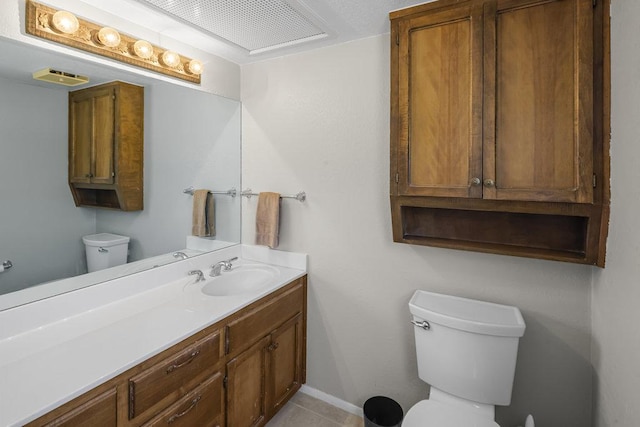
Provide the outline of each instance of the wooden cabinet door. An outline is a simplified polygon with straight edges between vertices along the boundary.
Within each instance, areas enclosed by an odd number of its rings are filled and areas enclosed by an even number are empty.
[[[231,360],[227,364],[227,427],[256,427],[264,425],[267,419],[267,400],[268,362],[268,347],[270,343],[270,337],[266,336],[248,349]]]
[[[102,90],[95,94],[93,102],[94,106],[93,119],[93,130],[94,134],[93,139],[92,171],[92,183],[107,184],[112,184],[114,181],[114,150],[115,112],[115,95],[113,87],[106,90]]]
[[[485,74],[484,199],[523,200],[591,203],[593,198],[593,11],[591,0],[500,0],[489,4],[485,18],[485,46],[495,45],[495,49],[485,49]]]
[[[479,181],[482,176],[482,17],[482,4],[466,2],[462,5],[447,10],[404,19],[399,22],[397,42],[398,46],[398,77],[397,100],[391,101],[397,105],[398,121],[396,142],[397,156],[397,191],[399,195],[465,197],[482,197],[482,188]]]
[[[93,131],[93,96],[83,96],[73,95],[70,97],[69,120],[70,143],[69,152],[69,181],[73,183],[89,183],[91,178],[91,158]]]
[[[269,347],[270,363],[270,390],[268,394],[268,405],[272,415],[278,411],[301,386],[302,366],[303,332],[302,314],[299,314],[285,323],[271,334],[271,343]]]
[[[70,121],[69,131],[71,131],[69,157],[69,180],[73,183],[113,184],[114,180],[115,168],[114,170],[115,94],[113,88],[99,88],[99,89],[70,94]]]

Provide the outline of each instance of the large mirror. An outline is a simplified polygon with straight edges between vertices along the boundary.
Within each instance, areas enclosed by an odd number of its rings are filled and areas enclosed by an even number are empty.
[[[5,59],[0,65],[0,262],[11,261],[12,267],[0,273],[0,310],[178,260],[173,253],[180,251],[193,256],[240,242],[241,111],[239,102],[194,89],[178,82],[172,83],[94,64],[80,62],[76,59],[10,40],[0,38],[0,56]],[[143,86],[145,91],[144,134],[144,210],[132,212],[76,207],[67,183],[68,163],[68,91],[115,80],[119,80]],[[88,274],[83,236],[105,232],[130,237],[128,264]],[[215,194],[216,238],[191,238],[193,196],[183,191],[189,187],[209,189],[215,191],[237,190],[238,195]],[[90,83],[72,88],[33,80],[31,73],[47,67],[90,77]]]

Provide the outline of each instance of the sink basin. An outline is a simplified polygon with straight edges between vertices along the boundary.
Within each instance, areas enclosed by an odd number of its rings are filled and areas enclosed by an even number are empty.
[[[235,268],[230,271],[223,271],[221,275],[208,280],[201,290],[204,294],[212,296],[229,296],[249,293],[258,291],[267,286],[272,279],[277,276],[277,270],[271,266],[253,265],[244,265]]]

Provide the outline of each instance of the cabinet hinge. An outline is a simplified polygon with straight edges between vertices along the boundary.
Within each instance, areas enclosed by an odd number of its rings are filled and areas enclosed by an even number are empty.
[[[226,375],[223,379],[223,387],[226,389],[227,388],[228,378]]]
[[[395,175],[395,183],[399,183],[399,175],[397,172]]]
[[[592,2],[593,8],[596,8],[597,6],[597,0],[593,0]]]
[[[596,174],[593,174],[592,181],[593,188],[596,188],[597,184],[597,179]]]
[[[396,34],[396,45],[400,46],[399,45],[399,41],[400,42],[399,38],[399,34]]]

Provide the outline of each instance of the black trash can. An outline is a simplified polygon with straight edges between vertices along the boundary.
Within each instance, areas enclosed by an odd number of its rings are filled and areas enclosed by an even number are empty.
[[[363,405],[364,418],[364,427],[400,427],[403,419],[403,411],[401,406],[394,400],[383,396],[377,396],[369,398]]]

